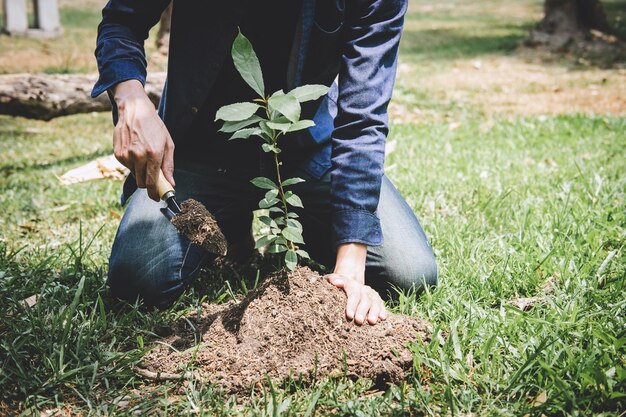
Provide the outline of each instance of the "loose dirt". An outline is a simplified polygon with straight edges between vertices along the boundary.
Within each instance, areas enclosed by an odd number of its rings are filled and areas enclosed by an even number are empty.
[[[428,323],[413,317],[391,314],[386,320],[375,325],[357,325],[345,319],[345,294],[317,273],[307,268],[300,268],[290,274],[280,272],[270,276],[240,301],[222,305],[203,304],[202,310],[176,322],[165,337],[144,357],[140,366],[140,374],[157,379],[169,379],[193,374],[203,382],[215,383],[229,392],[241,392],[264,383],[268,376],[275,383],[283,382],[289,377],[308,383],[322,377],[343,376],[371,379],[378,387],[401,381],[414,364],[409,346],[411,342],[420,343],[429,342],[432,330]]]
[[[227,242],[214,217],[199,201],[189,199],[181,203],[181,212],[172,218],[171,223],[184,235],[192,242],[202,247],[212,253],[224,256],[227,251]]]

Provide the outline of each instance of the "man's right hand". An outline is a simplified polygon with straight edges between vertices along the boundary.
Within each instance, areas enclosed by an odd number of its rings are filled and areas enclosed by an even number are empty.
[[[166,179],[175,187],[173,175],[174,165],[173,159],[174,151],[174,143],[165,125],[157,113],[153,104],[148,97],[141,83],[137,80],[127,80],[119,83],[112,88],[112,92],[117,105],[119,118],[113,136],[114,154],[118,161],[131,170],[139,188],[146,188],[151,199],[159,201],[160,197],[157,191],[157,184],[160,170],[162,170]]]

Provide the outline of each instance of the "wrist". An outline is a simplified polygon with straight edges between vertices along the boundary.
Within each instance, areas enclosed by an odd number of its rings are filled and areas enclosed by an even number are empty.
[[[139,99],[147,98],[147,95],[142,84],[139,80],[134,79],[130,79],[118,83],[111,87],[110,90],[114,99],[118,104],[128,100]]]
[[[334,271],[334,273],[352,279],[356,280],[361,283],[364,283],[365,268],[367,252],[367,246],[359,243],[347,243],[338,246],[336,261]]]

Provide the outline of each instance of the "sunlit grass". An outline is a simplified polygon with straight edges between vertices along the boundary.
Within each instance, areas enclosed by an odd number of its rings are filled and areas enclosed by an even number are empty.
[[[437,335],[430,344],[414,344],[414,371],[403,384],[382,392],[371,392],[368,381],[326,380],[309,387],[275,381],[246,399],[230,397],[200,382],[147,384],[131,370],[168,322],[206,301],[222,302],[254,285],[256,273],[210,278],[216,281],[199,283],[166,312],[148,312],[138,306],[120,305],[109,297],[104,284],[109,250],[122,211],[118,203],[121,182],[108,180],[62,186],[55,176],[111,151],[111,123],[109,114],[68,116],[47,123],[0,116],[0,391],[0,415],[51,410],[97,415],[203,414],[208,415],[484,415],[497,416],[550,415],[619,415],[626,407],[626,279],[625,245],[626,241],[626,118],[599,114],[523,115],[516,113],[487,113],[463,95],[433,95],[412,78],[436,68],[449,72],[475,59],[512,54],[512,48],[536,16],[537,2],[503,17],[507,2],[473,2],[449,1],[436,3],[413,2],[409,21],[410,30],[450,27],[454,32],[424,32],[442,49],[436,50],[409,33],[400,58],[410,67],[400,76],[395,98],[404,105],[432,116],[409,122],[400,118],[391,126],[389,141],[396,141],[396,150],[387,156],[387,173],[414,209],[432,243],[440,268],[440,286],[421,295],[403,294],[392,310],[431,320]],[[63,12],[70,31],[90,30],[98,15],[79,10]],[[534,308],[523,312],[510,303],[518,297],[538,297]],[[472,36],[489,39],[480,45],[465,45]],[[27,309],[22,301],[37,294],[36,306]],[[587,81],[568,79],[574,88]],[[25,39],[22,49],[37,50]],[[502,19],[501,26],[489,29],[495,19]],[[1,37],[0,56],[6,45]],[[484,16],[489,6],[494,15]]]

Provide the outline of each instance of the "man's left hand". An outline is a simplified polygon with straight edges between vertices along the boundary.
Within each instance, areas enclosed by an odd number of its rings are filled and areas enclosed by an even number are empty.
[[[364,324],[366,320],[371,324],[375,324],[380,320],[385,320],[388,315],[383,301],[378,293],[373,289],[364,283],[365,262],[367,253],[367,246],[355,243],[344,244],[339,246],[337,254],[337,260],[334,272],[326,276],[329,282],[335,286],[344,290],[347,296],[346,311],[346,317],[358,324]]]

